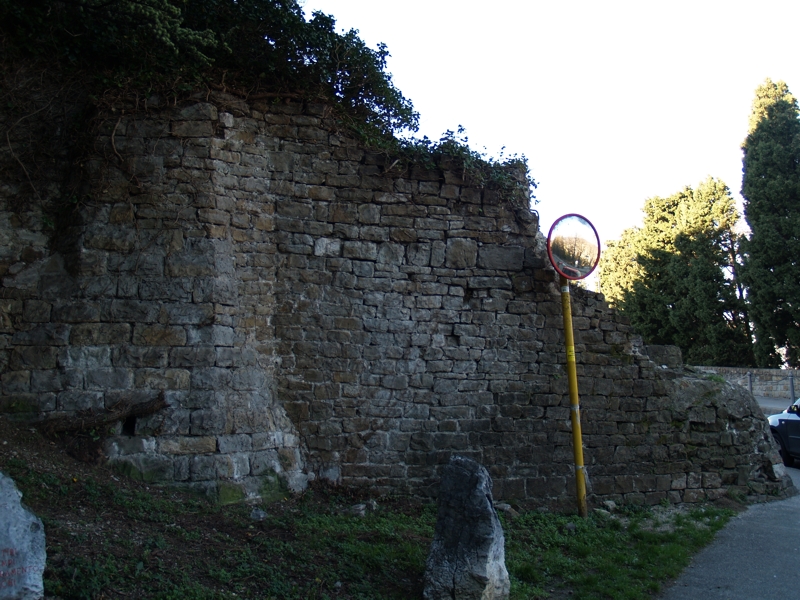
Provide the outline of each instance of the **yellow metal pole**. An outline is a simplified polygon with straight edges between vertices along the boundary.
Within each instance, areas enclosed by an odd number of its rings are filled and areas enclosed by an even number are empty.
[[[570,413],[572,428],[578,510],[580,517],[587,517],[586,484],[582,444],[582,437],[577,375],[573,334],[569,280],[562,276],[560,278],[563,318],[567,363],[567,369],[570,397]]]

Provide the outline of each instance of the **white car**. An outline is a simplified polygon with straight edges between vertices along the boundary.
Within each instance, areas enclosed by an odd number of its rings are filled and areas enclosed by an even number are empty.
[[[782,412],[768,417],[768,420],[772,434],[780,450],[780,454],[784,465],[792,467],[796,458],[800,463],[800,397],[795,402]]]

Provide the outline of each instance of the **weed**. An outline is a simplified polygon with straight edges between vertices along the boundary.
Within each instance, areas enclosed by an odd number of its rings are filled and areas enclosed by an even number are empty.
[[[49,574],[54,578],[45,577],[45,590],[50,594],[54,594],[65,598],[84,599],[91,600],[99,596],[103,590],[108,588],[117,574],[113,559],[109,557],[101,561],[90,561],[80,556],[67,563],[60,569],[51,570]]]

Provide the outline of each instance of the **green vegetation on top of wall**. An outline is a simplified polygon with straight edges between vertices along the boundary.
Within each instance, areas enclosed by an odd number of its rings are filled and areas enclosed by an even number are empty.
[[[253,95],[264,94],[300,95],[336,101],[349,114],[383,135],[417,128],[418,116],[411,103],[394,85],[390,74],[385,71],[388,52],[383,44],[372,50],[358,36],[357,30],[337,34],[333,17],[318,12],[307,22],[297,0],[43,0],[0,0],[0,29],[6,50],[93,72],[101,86],[134,88],[143,91],[184,93],[202,86],[216,85]]]
[[[494,160],[470,149],[462,129],[447,132],[437,143],[425,137],[400,139],[397,134],[417,131],[419,117],[412,104],[394,85],[391,74],[386,71],[387,47],[380,43],[376,49],[368,48],[355,31],[336,33],[334,17],[317,12],[307,21],[297,0],[25,0],[0,0],[0,39],[7,58],[15,56],[39,58],[53,68],[88,73],[95,84],[90,94],[101,104],[113,104],[119,97],[147,98],[155,94],[177,100],[199,90],[215,89],[231,92],[248,99],[298,98],[337,105],[339,120],[368,145],[425,167],[440,164],[443,157],[456,169],[463,169],[473,183],[491,186],[525,206],[535,183],[529,175],[526,158],[516,156]]]
[[[498,190],[515,204],[527,208],[531,200],[538,203],[532,191],[538,186],[530,175],[527,158],[523,155],[502,156],[496,160],[470,148],[468,138],[463,127],[459,126],[456,132],[447,130],[437,142],[425,137],[395,141],[390,148],[397,152],[401,158],[415,163],[425,168],[433,168],[444,163],[453,170],[461,170],[465,178],[469,178],[474,185]]]

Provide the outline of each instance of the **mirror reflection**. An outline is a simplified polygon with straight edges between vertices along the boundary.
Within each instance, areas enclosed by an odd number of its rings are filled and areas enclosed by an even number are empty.
[[[558,272],[569,279],[582,279],[589,275],[594,269],[598,262],[600,251],[600,242],[596,231],[589,221],[580,215],[566,215],[555,222],[548,237],[548,250],[552,263]]]

